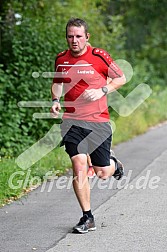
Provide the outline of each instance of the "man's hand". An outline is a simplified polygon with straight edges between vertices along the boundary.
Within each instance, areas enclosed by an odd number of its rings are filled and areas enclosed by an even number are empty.
[[[50,111],[52,114],[51,114],[53,118],[57,118],[59,114],[60,109],[61,111],[61,106],[59,102],[54,102],[54,103],[51,108]]]
[[[93,89],[85,90],[83,94],[84,99],[88,100],[89,101],[95,101],[99,99],[103,96],[104,96],[104,93],[101,88],[97,89]]]

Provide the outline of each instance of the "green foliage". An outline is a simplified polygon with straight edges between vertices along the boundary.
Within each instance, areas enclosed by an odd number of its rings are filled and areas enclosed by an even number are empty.
[[[89,25],[89,31],[91,35],[90,42],[93,46],[103,48],[109,52],[114,59],[119,59],[123,58],[131,63],[134,73],[132,80],[119,91],[125,96],[139,84],[143,82],[148,84],[155,90],[166,84],[166,44],[167,40],[164,25],[166,18],[166,1],[150,0],[146,3],[137,0],[127,1],[123,0],[119,1],[99,0],[94,1],[86,0],[83,2],[76,0],[57,1],[51,0],[18,0],[14,1],[8,0],[1,2],[0,10],[0,36],[1,41],[0,46],[0,110],[1,116],[0,120],[1,134],[0,144],[2,156],[16,156],[44,136],[55,122],[54,120],[38,120],[33,118],[33,112],[49,112],[49,108],[22,108],[18,106],[18,102],[23,101],[50,101],[50,89],[52,78],[42,78],[42,72],[54,71],[54,60],[57,53],[67,48],[65,37],[65,26],[68,19],[73,16],[85,19]],[[39,72],[39,78],[32,77],[33,72]],[[19,18],[16,14],[20,14]]]
[[[25,13],[26,9],[22,13],[22,21],[21,25],[15,25],[13,28],[14,35],[12,39],[12,56],[8,62],[7,56],[4,61],[4,65],[8,65],[5,67],[1,66],[0,70],[2,74],[0,78],[1,91],[0,96],[2,102],[1,111],[1,121],[0,121],[2,137],[0,141],[1,149],[1,155],[10,155],[17,154],[29,146],[35,141],[43,136],[50,128],[51,122],[39,120],[39,121],[32,118],[33,112],[39,112],[45,110],[43,109],[19,108],[17,105],[19,101],[50,101],[50,93],[51,79],[45,79],[41,76],[43,72],[54,71],[54,63],[55,55],[61,50],[60,45],[64,47],[65,45],[65,40],[63,40],[63,35],[59,41],[55,40],[55,34],[52,29],[55,25],[55,21],[47,20],[52,25],[43,27],[43,23],[47,22],[40,16],[43,13],[40,13],[39,18],[31,17],[26,17],[27,13]],[[38,79],[32,77],[32,72],[39,72],[40,76]],[[58,30],[61,24],[60,20],[56,25]]]
[[[50,101],[50,88],[52,79],[42,77],[42,72],[54,72],[54,60],[57,53],[67,48],[65,37],[65,26],[68,19],[72,16],[76,16],[76,7],[77,9],[77,15],[87,20],[90,26],[90,33],[92,34],[91,43],[95,46],[103,47],[110,51],[114,43],[116,46],[116,37],[122,33],[122,29],[118,27],[113,33],[113,38],[103,21],[104,17],[100,14],[101,4],[97,7],[97,2],[87,0],[82,5],[80,1],[70,1],[62,2],[50,0],[51,1],[32,1],[19,1],[11,2],[6,10],[6,14],[2,16],[3,20],[2,39],[2,51],[1,66],[0,70],[2,74],[0,78],[1,92],[0,96],[1,102],[1,117],[0,121],[2,137],[0,141],[2,156],[11,155],[17,155],[41,138],[47,133],[55,121],[53,120],[36,120],[32,118],[34,112],[49,112],[49,108],[22,108],[18,107],[18,102],[23,101]],[[12,16],[12,20],[8,20],[9,11],[14,14],[18,13],[22,17],[18,20]],[[39,72],[40,78],[32,78],[32,72]],[[113,16],[114,24],[120,22]],[[96,24],[96,29],[93,28]]]
[[[128,54],[133,63],[136,65],[136,60],[142,69],[143,61],[145,65],[147,72],[150,77],[149,79],[149,83],[154,89],[157,85],[162,86],[166,85],[167,78],[167,74],[165,68],[165,63],[167,59],[167,39],[166,32],[167,34],[167,29],[164,25],[167,21],[166,10],[167,6],[167,2],[163,0],[162,1],[154,0],[150,0],[146,2],[133,0],[128,2],[126,6],[126,10],[124,18],[124,24],[126,28],[127,39],[125,48],[128,50]],[[126,0],[122,2],[127,2]]]
[[[109,52],[114,59],[125,59],[132,65],[134,74],[131,80],[118,91],[124,96],[128,95],[137,85],[143,82],[150,85],[153,90],[152,94],[147,101],[128,117],[121,117],[114,111],[111,112],[111,119],[116,121],[116,130],[114,134],[114,144],[127,140],[138,134],[143,133],[150,126],[167,119],[166,106],[167,94],[164,88],[167,80],[166,64],[167,52],[167,47],[166,25],[167,18],[166,14],[167,4],[165,0],[160,1],[156,0],[141,1],[135,0],[122,0],[118,1],[102,0],[97,0],[93,1],[89,0],[82,1],[78,0],[28,0],[5,0],[7,1],[0,0],[0,115],[0,124],[1,132],[0,145],[1,151],[0,156],[5,156],[0,163],[0,205],[3,199],[17,197],[25,190],[24,185],[16,190],[11,189],[8,184],[10,176],[15,172],[22,171],[15,163],[13,159],[8,159],[8,157],[17,156],[23,151],[32,145],[49,131],[55,120],[38,120],[33,118],[33,113],[38,112],[49,112],[49,107],[33,108],[19,107],[17,102],[24,101],[50,101],[50,89],[52,78],[43,78],[41,73],[46,72],[54,71],[54,61],[57,53],[67,48],[65,37],[65,27],[67,20],[71,17],[79,17],[85,19],[89,25],[89,31],[91,35],[90,42],[93,46],[103,48]],[[42,179],[47,171],[51,171],[62,174],[70,164],[69,159],[61,148],[57,148],[41,160],[31,167],[31,173],[26,187],[30,186],[29,182],[35,175]],[[18,175],[15,179],[14,184],[19,180],[25,181],[26,177],[26,171],[24,175]],[[32,75],[33,71],[39,73],[39,77],[35,79]]]

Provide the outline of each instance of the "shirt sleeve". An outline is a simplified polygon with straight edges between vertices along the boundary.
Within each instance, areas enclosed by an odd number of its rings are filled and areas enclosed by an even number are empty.
[[[123,77],[123,72],[122,71],[116,63],[112,60],[109,66],[108,67],[108,77],[112,78],[112,79],[121,77],[122,75]]]
[[[112,79],[121,77],[123,74],[122,70],[119,67],[114,61],[109,54],[105,50],[98,48],[94,48],[92,52],[93,54],[93,55],[97,56],[100,60],[100,64],[103,72],[106,76],[112,78]]]

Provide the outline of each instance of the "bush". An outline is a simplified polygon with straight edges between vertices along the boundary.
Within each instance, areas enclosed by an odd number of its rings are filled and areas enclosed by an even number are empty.
[[[109,50],[116,45],[117,38],[122,32],[122,28],[121,23],[114,31],[112,35],[103,22],[103,17],[100,12],[100,8],[96,4],[96,2],[88,1],[82,5],[80,3],[68,1],[63,3],[62,2],[49,0],[37,1],[31,0],[27,2],[21,1],[10,2],[10,11],[21,15],[19,25],[13,17],[12,23],[3,26],[3,48],[2,52],[3,66],[0,67],[2,73],[1,82],[1,92],[0,97],[2,102],[1,111],[1,117],[0,121],[2,136],[0,140],[1,152],[1,156],[16,156],[44,136],[55,122],[55,120],[37,120],[32,117],[34,112],[49,112],[49,108],[39,108],[19,107],[17,102],[24,101],[51,101],[50,89],[52,78],[42,78],[42,72],[54,72],[54,61],[57,53],[67,48],[65,37],[65,25],[68,19],[72,16],[76,16],[76,12],[75,5],[78,10],[78,16],[86,19],[90,25],[90,33],[92,33],[91,43],[95,46],[100,46]],[[120,20],[113,17],[113,21],[112,25],[116,25]],[[33,71],[40,75],[38,78],[32,78]],[[93,29],[96,24],[97,29]],[[121,48],[123,48],[123,43],[121,43]]]

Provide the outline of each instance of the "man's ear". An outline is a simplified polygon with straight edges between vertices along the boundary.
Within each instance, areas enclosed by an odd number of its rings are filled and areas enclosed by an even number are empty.
[[[90,37],[90,34],[88,32],[86,35],[86,40],[88,41]]]

